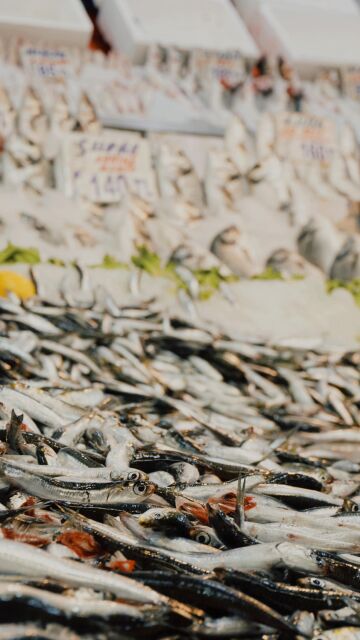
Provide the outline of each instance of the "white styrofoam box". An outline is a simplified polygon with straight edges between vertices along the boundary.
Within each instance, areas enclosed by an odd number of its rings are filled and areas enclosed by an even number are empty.
[[[253,58],[258,55],[258,50],[246,27],[229,0],[107,0],[100,5],[98,23],[105,36],[115,49],[125,52],[136,62],[143,62],[148,46],[154,44],[177,47],[190,50],[197,48],[220,51],[238,50],[246,57]]]
[[[263,52],[272,55],[282,55],[290,61],[306,68],[325,66],[343,66],[360,64],[360,12],[354,0],[274,0],[235,0],[236,5],[254,38]]]
[[[339,12],[353,15],[358,14],[359,11],[356,0],[271,0],[271,4],[276,5],[279,7],[288,7],[294,9],[316,9]]]
[[[0,0],[0,37],[20,37],[33,40],[39,40],[49,43],[70,46],[86,47],[92,34],[92,24],[80,0]]]

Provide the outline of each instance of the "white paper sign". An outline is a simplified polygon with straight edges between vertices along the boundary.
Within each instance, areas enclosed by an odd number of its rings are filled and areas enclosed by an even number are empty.
[[[327,164],[331,159],[337,148],[336,131],[336,124],[331,120],[327,118],[306,114],[285,112],[276,115],[276,146],[278,154],[283,158],[288,158],[294,161],[315,161]]]
[[[66,50],[58,48],[40,47],[30,45],[22,47],[20,54],[23,66],[25,70],[35,76],[44,80],[56,80],[70,78],[74,72],[72,62]]]
[[[197,73],[202,77],[210,77],[217,80],[226,88],[230,88],[235,87],[244,80],[244,62],[240,52],[235,50],[218,52],[214,51],[197,50],[194,54],[194,67]]]
[[[155,182],[151,164],[150,152],[148,142],[136,133],[107,130],[98,135],[78,133],[69,133],[62,144],[59,172],[64,192],[70,197],[82,197],[93,202],[108,204],[120,202],[126,194],[130,192],[145,200],[152,202],[155,197]]]

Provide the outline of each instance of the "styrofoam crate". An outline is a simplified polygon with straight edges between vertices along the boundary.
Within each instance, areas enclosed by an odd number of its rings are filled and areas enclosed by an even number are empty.
[[[92,33],[92,24],[80,0],[0,0],[0,37],[20,37],[33,40],[39,40],[53,44],[83,47],[87,46]]]
[[[314,10],[318,9],[322,10],[338,12],[353,15],[357,15],[359,11],[356,0],[269,0],[273,6],[284,7],[288,7],[292,9],[307,9]]]
[[[246,27],[229,0],[107,0],[100,5],[98,23],[105,36],[114,48],[124,52],[137,62],[143,62],[148,47],[152,44],[177,47],[190,50],[198,48],[218,51],[239,50],[245,57],[254,58],[258,55],[258,50]]]
[[[235,3],[254,38],[264,52],[270,55],[283,55],[290,61],[306,68],[311,68],[325,66],[335,66],[360,65],[360,12],[355,0],[279,0],[235,0]]]

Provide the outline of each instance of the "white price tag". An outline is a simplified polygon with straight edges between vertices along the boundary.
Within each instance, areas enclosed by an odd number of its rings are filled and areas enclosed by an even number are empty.
[[[195,59],[194,63],[197,73],[201,76],[210,77],[217,80],[227,88],[236,87],[244,78],[244,64],[243,59],[239,51],[225,51],[219,52],[211,51],[199,50],[195,52]]]
[[[74,73],[73,65],[68,53],[64,49],[32,46],[23,46],[20,52],[23,66],[29,73],[44,80],[56,80],[70,78]]]
[[[315,116],[307,114],[293,113],[281,113],[276,115],[276,149],[281,158],[288,158],[294,161],[317,161],[325,164],[329,163],[337,148],[336,130],[336,126],[334,122],[327,118]]]
[[[94,202],[108,204],[121,201],[129,191],[143,199],[152,202],[155,197],[155,182],[151,164],[150,152],[148,142],[136,133],[112,131],[108,130],[99,135],[76,133],[70,133],[63,143],[60,174],[63,176],[65,193],[71,197],[82,197]]]

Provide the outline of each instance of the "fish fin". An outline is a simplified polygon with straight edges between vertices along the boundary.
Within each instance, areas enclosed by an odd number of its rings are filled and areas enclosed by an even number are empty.
[[[241,530],[244,524],[245,516],[245,509],[244,507],[245,497],[246,477],[243,478],[240,474],[238,480],[237,496],[236,503],[235,520]]]
[[[6,440],[12,449],[17,452],[21,452],[21,444],[23,441],[23,437],[21,431],[21,425],[23,421],[23,414],[17,416],[12,409],[10,421],[6,424]]]

